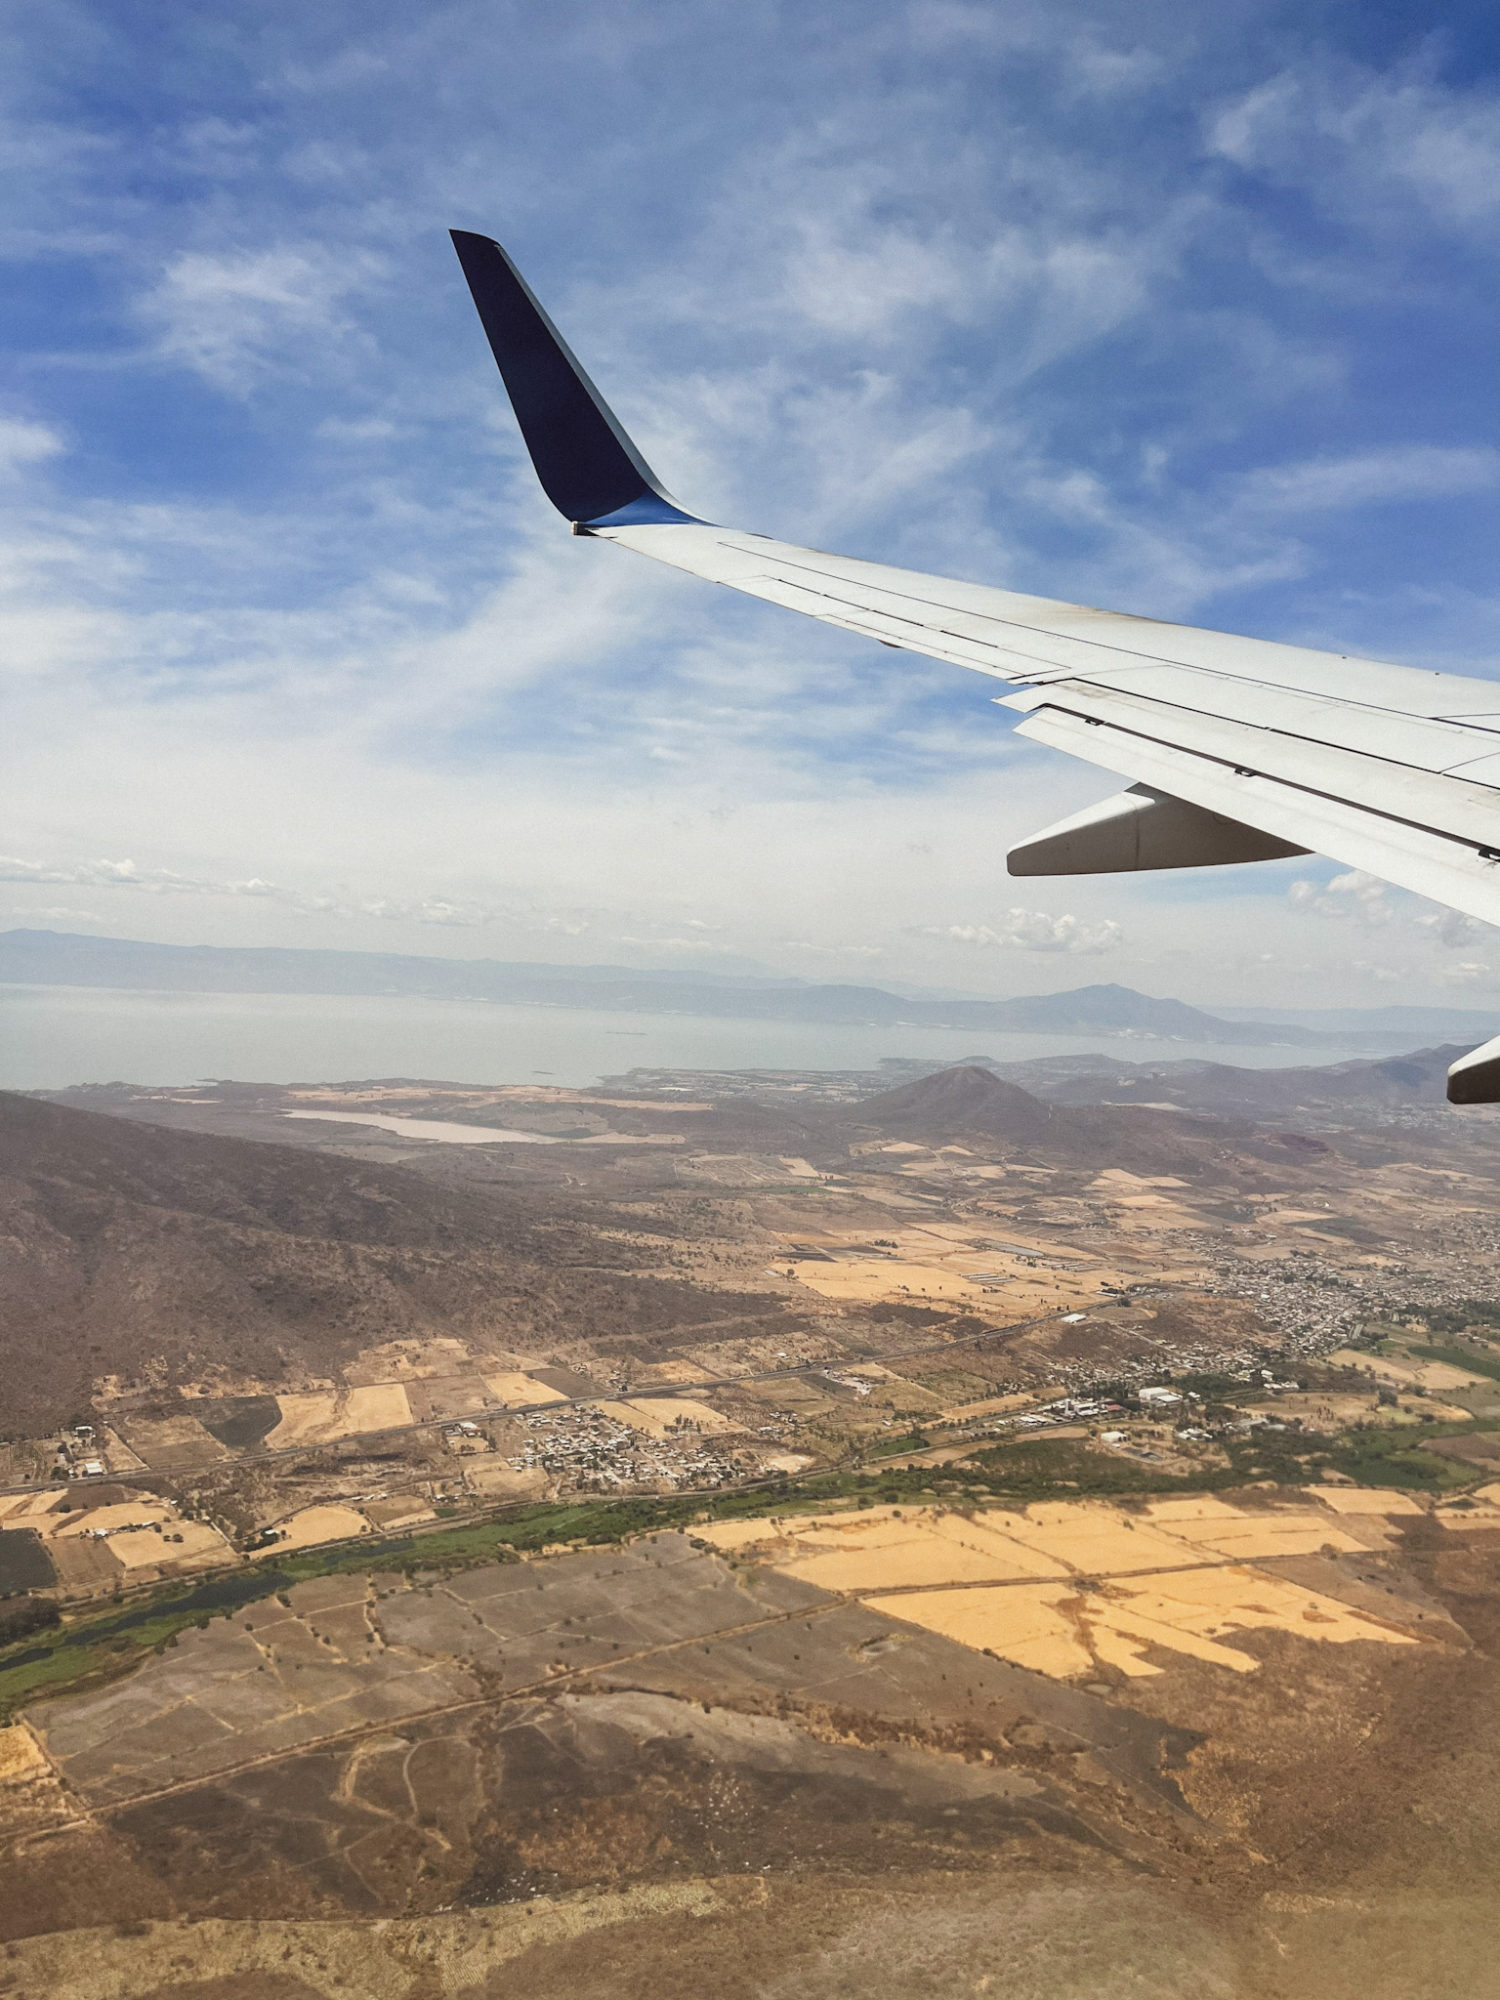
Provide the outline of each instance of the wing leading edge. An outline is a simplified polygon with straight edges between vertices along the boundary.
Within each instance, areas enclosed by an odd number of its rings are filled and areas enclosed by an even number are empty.
[[[1081,873],[1234,863],[1316,851],[1490,924],[1500,924],[1500,684],[1202,630],[833,555],[702,522],[679,506],[662,487],[498,244],[458,230],[452,237],[543,488],[578,533],[610,540],[690,573],[882,643],[972,669],[1023,691],[995,697],[1023,715],[1018,732],[1119,774],[1128,789],[1023,843],[1008,856],[1011,874]],[[1448,1092],[1454,1102],[1500,1102],[1500,1037],[1453,1065]]]

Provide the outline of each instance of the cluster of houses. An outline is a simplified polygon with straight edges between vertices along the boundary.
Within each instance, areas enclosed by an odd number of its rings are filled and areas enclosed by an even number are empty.
[[[669,1436],[655,1439],[622,1424],[592,1405],[575,1405],[554,1413],[533,1413],[521,1420],[531,1436],[521,1451],[507,1461],[515,1470],[541,1470],[574,1488],[587,1491],[655,1490],[662,1491],[713,1488],[733,1484],[742,1474],[733,1461],[709,1448],[695,1428],[680,1423],[669,1426]]]
[[[107,1463],[99,1451],[95,1426],[80,1423],[63,1432],[59,1442],[54,1465],[54,1476],[75,1479],[103,1478],[107,1476]]]

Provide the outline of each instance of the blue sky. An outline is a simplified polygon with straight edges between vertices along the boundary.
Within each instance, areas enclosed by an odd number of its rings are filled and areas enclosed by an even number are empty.
[[[1500,512],[1500,24],[1492,8],[1237,4],[671,3],[86,6],[12,10],[0,61],[5,116],[0,473],[0,616],[4,620],[0,921],[169,939],[728,967],[1023,993],[1107,978],[1208,1002],[1486,1001],[1500,968],[1491,932],[1321,863],[1145,879],[1010,883],[1002,862],[1009,841],[1111,789],[1109,778],[1013,740],[983,678],[870,646],[567,535],[532,481],[445,234],[453,224],[500,234],[670,486],[700,513],[845,552],[1347,652],[1494,673]]]

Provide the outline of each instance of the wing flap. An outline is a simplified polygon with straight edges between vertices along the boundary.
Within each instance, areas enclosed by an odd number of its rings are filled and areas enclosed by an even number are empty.
[[[1128,697],[1325,746],[1332,746],[1435,772],[1446,771],[1485,755],[1491,748],[1454,723],[1403,714],[1349,700],[1298,693],[1192,667],[1165,664],[1122,668],[1079,678],[1082,689],[1120,692]]]
[[[1500,797],[1493,787],[1474,782],[1460,773],[1431,770],[1415,764],[1311,740],[1274,729],[1081,683],[1046,690],[1047,705],[1092,724],[1105,724],[1239,768],[1270,776],[1317,794],[1341,798],[1374,813],[1430,827],[1477,848],[1500,842]]]
[[[1018,729],[1025,735],[1222,816],[1259,829],[1286,843],[1328,856],[1492,924],[1500,924],[1500,862],[1485,858],[1475,846],[1436,829],[1391,816],[1354,801],[1301,787],[1145,735],[1076,716],[1049,705],[1036,710]]]

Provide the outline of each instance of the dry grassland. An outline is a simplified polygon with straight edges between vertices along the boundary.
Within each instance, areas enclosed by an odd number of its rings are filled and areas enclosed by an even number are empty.
[[[71,1591],[108,1587],[125,1572],[137,1583],[148,1580],[144,1573],[153,1570],[165,1575],[234,1560],[231,1549],[218,1530],[203,1522],[182,1518],[172,1504],[145,1492],[123,1503],[92,1507],[73,1506],[76,1495],[54,1489],[40,1493],[0,1497],[0,1521],[9,1527],[31,1527],[38,1532],[51,1555],[64,1588]]]
[[[1425,1361],[1400,1361],[1353,1349],[1339,1349],[1326,1357],[1327,1366],[1354,1369],[1395,1387],[1419,1386],[1428,1389],[1453,1391],[1490,1386],[1488,1378],[1444,1363]]]
[[[487,1390],[497,1404],[510,1408],[528,1408],[566,1400],[560,1392],[517,1370],[485,1374],[482,1378]]]
[[[228,1449],[195,1417],[183,1415],[159,1419],[148,1419],[132,1414],[118,1419],[126,1430],[131,1448],[145,1459],[148,1465],[201,1464],[229,1457]]]
[[[714,1524],[700,1532],[722,1550],[753,1550],[780,1572],[828,1590],[859,1594],[867,1606],[963,1644],[1064,1679],[1109,1666],[1135,1678],[1161,1671],[1146,1655],[1160,1647],[1244,1673],[1260,1664],[1254,1656],[1222,1641],[1237,1630],[1268,1628],[1331,1642],[1418,1643],[1409,1633],[1333,1598],[1246,1565],[1252,1561],[1321,1553],[1379,1550],[1393,1539],[1388,1518],[1421,1509],[1405,1496],[1340,1489],[1334,1505],[1251,1511],[1210,1495],[1164,1500],[1134,1514],[1102,1502],[1057,1502],[972,1516],[936,1509],[869,1509],[855,1513]]]
[[[596,1931],[619,1932],[628,1925],[706,1919],[718,1914],[725,1899],[722,1885],[692,1880],[681,1883],[656,1883],[572,1897],[535,1897],[507,1906],[369,1923],[353,1921],[252,1921],[142,1922],[128,1930],[106,1925],[21,1939],[5,1947],[16,1994],[66,1996],[66,2000],[168,2000],[171,1994],[295,2000],[419,2000],[472,2000],[483,1993],[524,1993],[510,1968],[537,1951],[562,1950]],[[194,1968],[190,1986],[181,1977],[187,1964]]]
[[[319,1087],[287,1088],[286,1096],[304,1103],[325,1103],[335,1108],[352,1103],[425,1103],[444,1099],[476,1107],[524,1103],[553,1108],[587,1107],[624,1109],[639,1113],[643,1101],[633,1098],[617,1099],[561,1086],[501,1085],[480,1087],[421,1084],[329,1089]],[[669,1107],[647,1106],[668,1109],[672,1114],[708,1112],[716,1108],[712,1103],[673,1100]]]
[[[29,1725],[20,1722],[0,1730],[0,1791],[6,1791],[13,1786],[22,1786],[37,1778],[51,1773],[51,1767]]]
[[[1461,1531],[1478,1529],[1489,1530],[1500,1528],[1500,1483],[1493,1483],[1477,1489],[1470,1497],[1439,1504],[1434,1516],[1444,1527]]]
[[[593,1406],[612,1419],[659,1440],[672,1434],[674,1425],[691,1425],[704,1435],[741,1432],[745,1427],[702,1402],[686,1398],[654,1397],[647,1399],[601,1402]]]
[[[450,1337],[435,1336],[431,1338],[392,1341],[362,1353],[357,1362],[344,1370],[345,1380],[352,1384],[361,1380],[368,1384],[378,1386],[393,1382],[406,1382],[431,1376],[446,1376],[465,1372],[473,1359],[465,1341]]]
[[[1361,1523],[1358,1533],[1317,1509],[1241,1515],[1234,1519],[1171,1522],[1170,1533],[1195,1549],[1238,1561],[1316,1554],[1328,1548],[1341,1554],[1388,1545],[1392,1538],[1384,1523]]]
[[[1083,1639],[1070,1608],[1080,1603],[1073,1586],[1065,1581],[1003,1588],[981,1587],[963,1591],[912,1592],[888,1598],[873,1595],[863,1600],[867,1607],[978,1651],[984,1651],[1060,1680],[1096,1672],[1102,1657]]]
[[[945,1416],[958,1417],[969,1420],[991,1415],[998,1415],[1029,1406],[1036,1401],[1034,1392],[1021,1391],[1007,1395],[987,1397],[972,1401],[954,1401],[944,1405],[941,1413]],[[904,1388],[909,1386],[903,1378],[893,1377]]]
[[[1264,1402],[1243,1404],[1244,1413],[1277,1419],[1292,1416],[1301,1418],[1305,1428],[1336,1432],[1362,1422],[1399,1425],[1419,1423],[1425,1418],[1440,1422],[1466,1422],[1473,1413],[1457,1405],[1440,1402],[1427,1395],[1418,1401],[1409,1396],[1393,1405],[1380,1403],[1373,1389],[1368,1395],[1314,1392],[1285,1394]]]
[[[279,1422],[263,1441],[265,1448],[275,1450],[325,1439],[333,1435],[339,1403],[339,1396],[332,1391],[325,1393],[288,1394],[276,1397],[280,1415]]]
[[[553,1484],[544,1470],[536,1469],[515,1469],[492,1457],[484,1462],[466,1464],[463,1473],[465,1486],[475,1493],[483,1496],[519,1499],[545,1497]]]
[[[863,1600],[872,1609],[1057,1678],[1071,1678],[1109,1666],[1132,1678],[1150,1677],[1164,1670],[1146,1656],[1159,1648],[1243,1673],[1255,1671],[1261,1663],[1254,1655],[1222,1642],[1222,1636],[1253,1628],[1269,1628],[1327,1642],[1378,1641],[1402,1646],[1420,1643],[1411,1634],[1350,1609],[1339,1601],[1260,1572],[1225,1566],[1109,1581],[1085,1593],[1069,1582],[917,1592]]]
[[[1066,1576],[1063,1566],[1039,1551],[1022,1547],[993,1532],[984,1522],[955,1515],[935,1515],[931,1518],[888,1518],[864,1525],[866,1517],[836,1517],[836,1524],[796,1535],[792,1553],[772,1556],[778,1569],[816,1587],[849,1592],[943,1583],[974,1583]]]
[[[330,1441],[339,1437],[410,1426],[413,1418],[406,1387],[398,1381],[350,1388],[342,1392],[283,1395],[276,1398],[282,1416],[265,1440],[265,1447],[272,1450]]]
[[[59,1508],[68,1496],[55,1488],[30,1493],[0,1495],[0,1522],[13,1527],[27,1526],[42,1529],[45,1518]]]
[[[437,1517],[432,1507],[421,1496],[407,1494],[367,1501],[362,1510],[376,1529],[383,1531],[433,1520]]]
[[[170,1504],[144,1495],[128,1502],[50,1518],[42,1528],[46,1541],[107,1537],[111,1552],[126,1570],[170,1564],[213,1562],[233,1559],[229,1546],[219,1532],[207,1523],[181,1518]],[[181,1536],[181,1542],[167,1543],[164,1539],[166,1532]]]
[[[10,1834],[40,1831],[77,1818],[81,1809],[65,1790],[30,1725],[18,1719],[0,1730],[0,1823]],[[38,1992],[53,1990],[44,1984]]]
[[[892,1230],[894,1253],[884,1258],[860,1254],[869,1239],[818,1233],[784,1238],[790,1243],[814,1242],[829,1253],[833,1261],[800,1262],[787,1267],[789,1274],[819,1295],[854,1306],[892,1298],[922,1296],[981,1308],[989,1317],[1004,1319],[1073,1309],[1096,1302],[1102,1287],[1157,1278],[1182,1281],[1203,1276],[1197,1268],[1133,1268],[1127,1273],[1074,1246],[1062,1249],[1028,1238],[1014,1240],[1001,1249],[977,1237],[972,1224],[935,1223]],[[1140,1199],[1159,1202],[1165,1198],[1152,1193]],[[1184,1225],[1198,1227],[1196,1218],[1184,1217]]]
[[[797,1264],[795,1274],[800,1282],[821,1296],[843,1302],[856,1304],[881,1300],[899,1293],[966,1302],[977,1302],[996,1289],[993,1285],[976,1284],[957,1274],[944,1273],[939,1267],[887,1259],[844,1259],[835,1263]]]
[[[690,1386],[714,1379],[711,1371],[693,1362],[679,1359],[648,1363],[638,1369],[635,1380],[656,1383]]]
[[[282,1531],[281,1538],[264,1549],[255,1551],[253,1559],[274,1558],[291,1550],[360,1536],[371,1532],[371,1523],[354,1508],[339,1504],[323,1504],[303,1509],[277,1525]]]
[[[1132,1515],[1106,1505],[1086,1502],[1043,1503],[1004,1518],[1004,1530],[1024,1543],[1044,1550],[1074,1571],[1090,1576],[1176,1565],[1192,1559],[1181,1539]]]
[[[1426,1511],[1411,1495],[1394,1491],[1375,1491],[1353,1487],[1326,1486],[1309,1489],[1312,1496],[1336,1512],[1385,1517],[1416,1516]]]
[[[101,1425],[98,1442],[106,1463],[112,1472],[144,1471],[148,1469],[144,1460],[126,1444],[118,1432],[107,1425]]]
[[[346,1392],[340,1419],[346,1430],[356,1432],[400,1428],[412,1423],[412,1414],[406,1388],[399,1382],[348,1388]]]
[[[1144,1231],[1156,1229],[1196,1229],[1202,1227],[1202,1219],[1161,1190],[1185,1190],[1184,1182],[1170,1178],[1146,1179],[1120,1169],[1110,1169],[1097,1176],[1088,1191],[1098,1195],[1110,1206],[1112,1226],[1130,1231]]]

